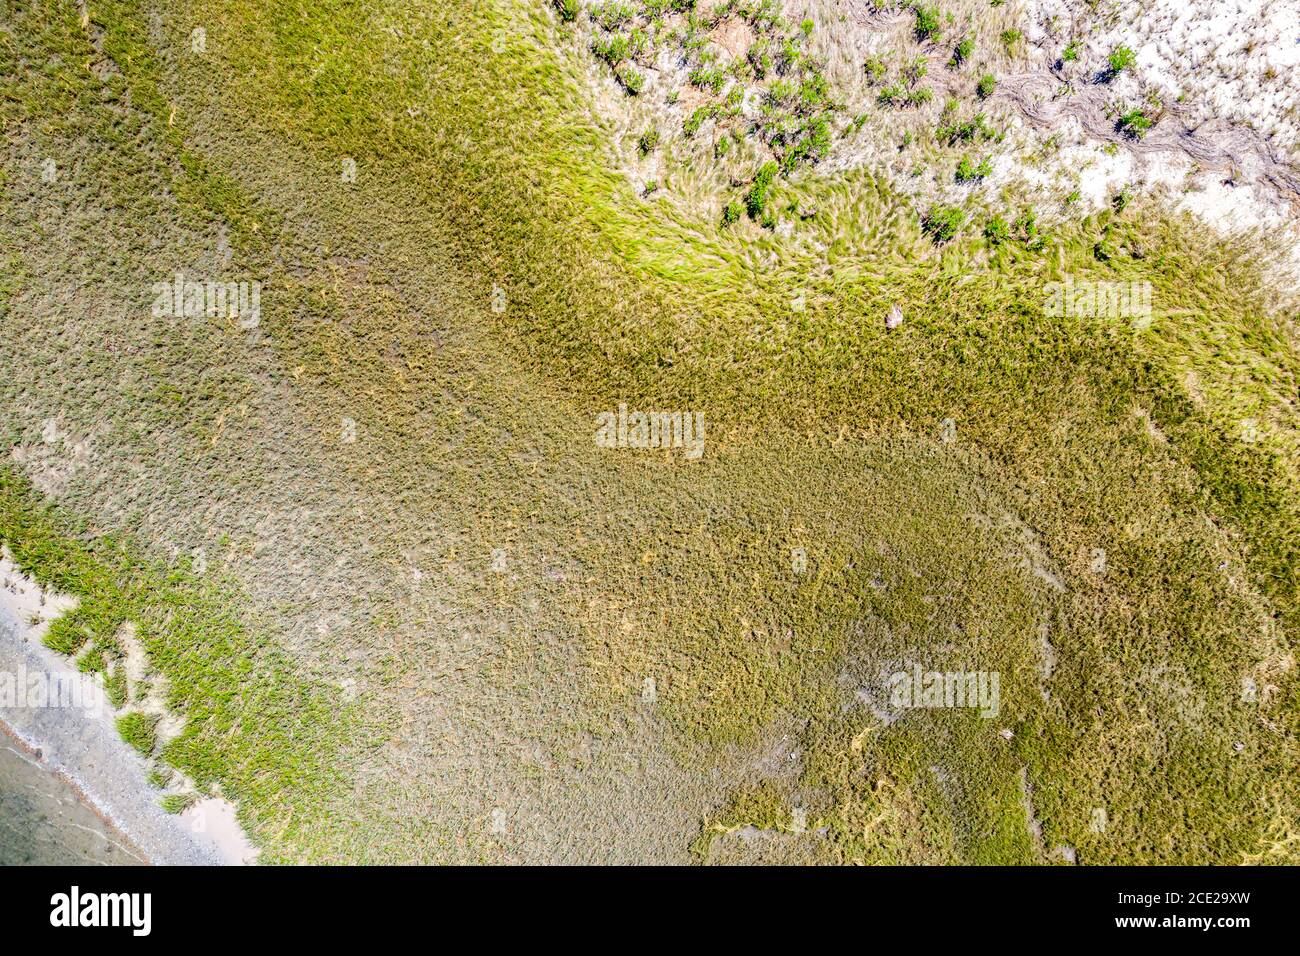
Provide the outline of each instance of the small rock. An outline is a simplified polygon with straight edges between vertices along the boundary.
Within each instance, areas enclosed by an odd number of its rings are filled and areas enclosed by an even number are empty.
[[[1009,728],[1005,728],[999,731],[999,735],[1005,740],[1009,740],[1013,739],[1014,735],[1013,731]]]
[[[903,315],[901,309],[895,304],[891,309],[886,319],[886,326],[887,330],[893,330],[899,327],[903,322]]]
[[[1233,744],[1233,750],[1238,753],[1243,752],[1245,748],[1244,743],[1238,742]]]

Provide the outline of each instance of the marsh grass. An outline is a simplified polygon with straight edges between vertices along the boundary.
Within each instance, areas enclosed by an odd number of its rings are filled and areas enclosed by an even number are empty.
[[[91,12],[137,103],[154,117],[144,135],[172,150],[176,188],[196,213],[226,225],[239,260],[256,268],[305,245],[293,229],[295,203],[246,152],[262,137],[323,161],[353,155],[402,207],[428,217],[395,233],[389,281],[415,288],[432,263],[421,242],[434,233],[471,302],[506,282],[513,305],[502,314],[449,307],[443,320],[472,343],[458,368],[432,352],[394,373],[381,355],[413,319],[401,304],[332,290],[323,268],[293,286],[292,311],[339,321],[270,327],[276,355],[326,423],[335,407],[355,409],[384,452],[345,466],[374,493],[401,500],[410,523],[471,512],[479,547],[520,528],[582,569],[583,586],[538,596],[540,613],[576,654],[586,696],[573,723],[603,737],[652,671],[680,780],[770,747],[774,728],[787,727],[804,754],[791,773],[742,775],[731,790],[683,795],[699,827],[668,838],[708,859],[719,835],[744,825],[781,829],[799,792],[823,793],[808,819],[828,827],[836,860],[1027,862],[1058,844],[1077,847],[1084,862],[1234,862],[1275,849],[1277,814],[1294,811],[1295,678],[1286,665],[1297,619],[1294,419],[1281,411],[1297,380],[1292,332],[1261,294],[1257,263],[1139,201],[1042,235],[1031,216],[1018,219],[986,260],[986,239],[971,228],[935,247],[913,211],[870,173],[790,176],[763,196],[762,210],[814,205],[819,212],[792,237],[641,199],[611,169],[577,69],[556,53],[556,19],[541,5],[418,8],[230,2],[202,8],[217,43],[210,63],[154,62],[138,8],[109,2]],[[269,679],[246,636],[217,617],[153,636],[153,659],[229,737],[199,734],[169,752],[200,779],[230,781],[258,817],[289,828],[261,830],[281,856],[449,854],[416,816],[369,819],[352,835],[322,827],[305,847],[294,806],[336,786],[324,763],[338,734],[324,718],[306,738],[284,705],[304,702],[279,684],[253,696],[267,718],[241,725],[246,690],[232,700],[215,675],[249,660],[233,687]],[[527,457],[543,475],[526,481],[500,462],[500,445],[433,441],[419,396],[450,393],[469,367],[477,387],[459,400],[511,435],[528,434],[520,406],[564,423],[633,395],[666,407],[704,408],[715,453],[697,470],[654,462],[597,463],[581,427],[556,426]],[[915,652],[978,661],[1005,672],[1009,742],[971,714],[912,715],[886,728],[847,702],[889,662]],[[1143,330],[1113,319],[1045,317],[1044,284],[1063,276],[1152,281],[1157,313]],[[53,579],[74,539],[25,531],[40,504],[16,491],[3,538],[35,541],[25,564]],[[210,424],[199,389],[182,385],[163,405],[181,426]],[[453,594],[462,607],[525,601],[524,588],[502,582]],[[497,664],[464,704],[528,683],[517,662]],[[417,715],[424,699],[386,691],[373,706],[395,724]],[[137,611],[137,590],[102,584],[105,622]],[[1027,828],[1020,772],[1027,772],[1046,845],[1036,846]],[[1261,707],[1239,700],[1242,675],[1278,688]],[[790,575],[785,555],[802,544],[813,560],[806,579]],[[178,103],[199,112],[244,122],[191,128]],[[342,238],[357,209],[316,210]],[[71,16],[52,27],[76,52],[86,44]],[[882,316],[904,302],[908,322],[888,338]],[[1256,443],[1239,440],[1243,416],[1269,423]],[[1114,827],[1092,833],[1091,809],[1106,806]],[[956,421],[957,448],[934,441],[946,419]],[[1096,547],[1108,554],[1104,576],[1088,569]],[[1092,250],[1103,235],[1115,253],[1099,264]],[[55,103],[23,99],[31,115],[47,115]]]

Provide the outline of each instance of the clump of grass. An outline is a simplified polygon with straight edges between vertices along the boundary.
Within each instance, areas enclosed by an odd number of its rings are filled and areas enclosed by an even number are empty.
[[[966,221],[966,215],[959,207],[942,205],[931,209],[924,218],[922,222],[923,232],[927,235],[937,244],[943,244],[955,237]]]
[[[691,85],[717,93],[721,92],[726,82],[727,75],[724,69],[714,66],[703,66],[693,69],[688,75],[688,81]]]
[[[777,164],[769,161],[761,166],[757,173],[745,198],[746,211],[751,219],[758,219],[765,214],[770,191],[778,171]]]
[[[911,91],[906,98],[907,105],[915,108],[923,105],[931,101],[933,97],[932,90],[928,87],[921,87]]]
[[[93,648],[77,658],[76,663],[77,669],[84,674],[91,674],[101,672],[105,669],[105,659],[103,651],[98,648]]]
[[[997,139],[999,134],[987,123],[984,113],[978,113],[970,120],[959,123],[955,122],[943,125],[936,129],[936,139],[946,145],[953,146],[960,142],[971,142],[977,139],[988,141]]]
[[[629,64],[622,64],[615,70],[615,75],[628,94],[635,96],[640,94],[644,88],[645,76],[638,70]]]
[[[638,151],[644,156],[654,151],[658,146],[660,142],[660,133],[657,127],[651,126],[641,134],[638,140]]]
[[[887,67],[883,57],[874,55],[868,57],[864,63],[864,69],[867,79],[870,84],[874,85],[882,81],[885,77],[887,73]]]
[[[984,235],[990,245],[997,246],[1009,241],[1011,237],[1011,229],[1005,218],[1000,215],[994,215],[985,226]]]
[[[570,23],[575,20],[579,11],[579,0],[553,0],[553,4],[560,18],[563,22]]]
[[[593,51],[597,57],[605,61],[612,67],[616,66],[626,59],[630,50],[628,38],[620,34],[613,34],[606,38],[593,41]]]
[[[991,174],[991,165],[988,159],[982,159],[977,163],[964,155],[959,162],[955,174],[955,181],[962,184],[978,182]]]
[[[726,204],[723,209],[722,216],[722,224],[725,226],[730,226],[739,220],[745,211],[745,205],[737,201],[733,201]]]
[[[1017,217],[1013,224],[1013,234],[1018,238],[1031,250],[1041,249],[1046,242],[1038,227],[1036,213],[1032,208],[1027,208]]]
[[[976,86],[976,92],[978,97],[982,99],[988,98],[994,91],[996,87],[996,79],[992,73],[985,73],[980,78]]]
[[[950,67],[957,67],[968,61],[973,54],[975,45],[973,40],[969,37],[965,37],[956,44],[953,55],[949,62]]]
[[[1093,246],[1093,255],[1096,260],[1103,263],[1110,262],[1115,253],[1114,245],[1111,241],[1111,232],[1108,225]]]
[[[715,118],[719,115],[720,110],[717,104],[706,104],[695,108],[683,123],[683,130],[686,136],[693,136],[707,120]]]
[[[1114,50],[1108,57],[1109,77],[1113,78],[1132,66],[1136,59],[1134,51],[1129,47],[1121,45]]]
[[[137,711],[133,711],[117,717],[116,725],[119,733],[126,742],[143,755],[148,756],[154,751],[157,742],[156,733],[157,717]]]
[[[128,688],[125,669],[120,665],[114,669],[112,674],[106,676],[104,686],[106,695],[114,709],[120,709],[125,706],[128,701]]]
[[[893,83],[886,87],[878,94],[877,101],[882,105],[894,107],[899,107],[906,104],[908,96],[908,91],[902,83]]]
[[[161,799],[160,804],[163,810],[170,814],[180,814],[193,805],[196,801],[194,795],[180,794],[168,794]]]
[[[940,13],[936,7],[917,4],[914,8],[915,19],[914,32],[917,42],[926,42],[936,38],[941,34],[941,28]]]
[[[43,640],[45,645],[58,653],[68,655],[74,654],[83,646],[87,639],[87,634],[67,619],[71,615],[65,615],[52,622]]]
[[[931,101],[934,93],[927,87],[920,87],[916,85],[928,73],[928,62],[925,57],[917,57],[907,64],[901,72],[901,79],[889,85],[876,97],[880,104],[897,108],[906,107],[917,107]]]
[[[614,31],[629,21],[633,15],[633,11],[623,4],[615,2],[607,2],[592,8],[590,14],[592,19],[607,31]]]
[[[802,162],[817,162],[828,152],[831,144],[831,134],[828,119],[819,116],[805,121],[798,127],[789,147],[782,158],[781,167],[787,172]]]
[[[770,42],[767,37],[759,37],[750,47],[746,55],[746,61],[755,79],[762,80],[773,70],[773,62],[770,50]]]
[[[1064,49],[1062,53],[1061,59],[1063,63],[1074,62],[1078,60],[1079,52],[1077,42],[1071,41]]]
[[[1003,31],[1000,35],[1000,40],[1008,56],[1014,56],[1018,49],[1023,37],[1023,33],[1019,29],[1011,28]]]
[[[1116,125],[1119,131],[1133,139],[1141,139],[1149,130],[1152,126],[1154,121],[1142,108],[1134,108],[1121,115]]]

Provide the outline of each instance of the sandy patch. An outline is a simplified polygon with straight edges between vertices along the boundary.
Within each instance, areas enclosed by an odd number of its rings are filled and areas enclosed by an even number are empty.
[[[20,570],[7,547],[0,546],[0,604],[15,620],[26,626],[30,639],[39,642],[44,639],[51,621],[76,607],[79,602],[76,598],[43,589],[34,581]]]
[[[1115,5],[1113,15],[1091,22],[1082,40],[1082,63],[1097,66],[1120,44],[1130,47],[1137,57],[1132,74],[1120,78],[1118,93],[1136,93],[1140,86],[1153,87],[1164,99],[1183,102],[1200,120],[1216,117],[1250,126],[1269,136],[1278,147],[1295,154],[1300,124],[1300,0],[1156,0],[1152,3]],[[1031,20],[1045,23],[1053,17],[1065,22],[1080,16],[1086,5],[1065,0],[1040,0],[1030,7]]]
[[[214,846],[223,860],[231,865],[249,865],[256,862],[260,850],[252,845],[238,822],[235,807],[227,801],[215,798],[209,798],[197,802],[182,812],[181,817],[198,839],[204,840]]]
[[[738,18],[728,18],[717,27],[710,36],[710,40],[728,55],[729,60],[743,58],[748,52],[755,38],[754,31],[746,22]]]
[[[92,440],[88,437],[78,437],[67,431],[57,419],[49,418],[43,424],[40,440],[14,446],[11,451],[12,460],[22,468],[37,489],[46,495],[55,496],[63,491],[73,476],[88,464],[92,454]]]

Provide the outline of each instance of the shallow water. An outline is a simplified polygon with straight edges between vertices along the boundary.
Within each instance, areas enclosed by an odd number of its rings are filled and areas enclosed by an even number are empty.
[[[83,803],[72,788],[59,778],[37,765],[30,756],[22,752],[6,737],[0,734],[0,865],[138,865],[142,862],[120,837]]]

